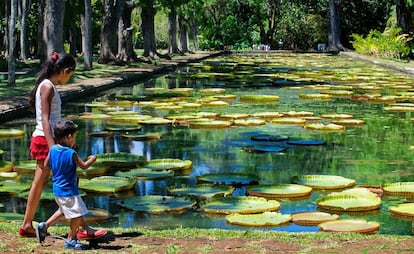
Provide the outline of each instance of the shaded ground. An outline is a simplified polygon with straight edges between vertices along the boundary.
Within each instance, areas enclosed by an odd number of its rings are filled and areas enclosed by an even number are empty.
[[[272,239],[242,238],[233,238],[219,239],[212,237],[202,237],[196,238],[190,237],[170,238],[164,237],[146,236],[139,233],[126,233],[116,236],[114,241],[107,243],[102,243],[92,249],[82,251],[82,253],[193,253],[207,253],[211,254],[220,253],[317,253],[321,254],[326,253],[345,253],[349,254],[358,253],[414,253],[414,239],[407,239],[399,241],[395,241],[380,236],[374,239],[366,239],[352,240],[333,237],[329,239],[315,240],[301,244],[296,233],[291,235],[296,241],[289,242],[288,240]],[[36,239],[29,240],[33,245],[33,249],[29,252],[38,253],[64,253],[63,248],[63,240],[50,237],[48,237],[43,245],[38,244]],[[21,238],[15,234],[0,232],[0,238],[1,244],[6,251],[1,253],[22,253],[20,244]],[[89,248],[87,241],[83,241],[84,245]]]

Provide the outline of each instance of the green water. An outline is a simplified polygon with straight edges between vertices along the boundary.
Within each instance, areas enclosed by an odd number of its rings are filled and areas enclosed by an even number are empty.
[[[393,103],[411,103],[413,77],[365,63],[336,56],[316,54],[237,54],[207,60],[152,79],[148,81],[110,90],[93,98],[85,98],[81,101],[64,104],[64,113],[79,125],[78,142],[81,146],[80,155],[124,152],[142,155],[148,159],[169,158],[190,160],[194,163],[190,173],[167,180],[139,181],[135,187],[134,191],[113,196],[88,195],[84,198],[89,207],[109,210],[114,217],[99,226],[116,225],[126,227],[144,226],[153,228],[196,227],[205,228],[244,229],[226,223],[224,216],[208,216],[195,209],[182,214],[163,214],[155,215],[124,210],[114,203],[125,196],[166,195],[168,186],[195,185],[197,176],[209,173],[236,172],[254,174],[261,184],[291,183],[291,176],[308,174],[337,175],[355,179],[357,185],[378,185],[401,181],[413,181],[413,151],[408,148],[414,144],[412,116],[410,112],[392,112],[385,110]],[[188,96],[172,99],[167,95],[157,97],[158,102],[168,102],[175,106],[178,101],[196,102],[205,97],[201,92],[204,88],[224,88],[226,94],[236,95],[235,99],[226,101],[229,105],[225,107],[204,107],[197,109],[158,109],[134,103],[126,106],[117,104],[116,110],[133,110],[140,114],[162,117],[181,113],[198,112],[213,112],[222,114],[300,111],[312,112],[315,117],[325,114],[352,114],[353,118],[365,121],[363,126],[347,126],[345,131],[335,132],[311,131],[300,125],[275,124],[268,122],[261,126],[197,129],[175,125],[143,125],[140,133],[155,132],[161,133],[161,140],[154,142],[131,141],[121,137],[121,132],[115,132],[114,137],[100,138],[92,137],[88,133],[104,130],[109,123],[101,120],[81,120],[74,117],[86,111],[101,112],[84,105],[92,101],[121,101],[130,96],[150,100],[149,89],[154,87],[159,89],[194,88]],[[398,219],[389,213],[389,206],[409,202],[405,197],[383,196],[380,210],[366,213],[339,213],[342,218],[359,218],[380,222],[380,233],[393,234],[412,234],[411,220]],[[290,138],[323,140],[327,144],[322,146],[295,146],[284,143],[278,144],[288,148],[282,153],[248,153],[243,147],[259,144],[250,138],[260,134],[284,135]],[[5,152],[2,159],[16,161],[28,159],[30,135],[34,127],[32,118],[14,120],[2,126],[25,129],[26,134],[24,138],[0,140],[0,146]],[[280,213],[287,214],[297,212],[318,210],[315,200],[329,191],[314,191],[309,198],[302,200],[281,200]],[[300,94],[324,93],[328,91],[338,90],[351,91],[353,96],[364,100],[351,100],[351,96],[334,96],[330,101],[299,99]],[[279,101],[270,103],[247,103],[240,100],[240,95],[279,95]],[[25,200],[6,197],[4,210],[24,213]],[[299,226],[292,224],[257,230],[274,230],[294,232],[317,231],[317,227]],[[38,211],[37,220],[46,219],[54,208],[54,202],[44,202]],[[384,103],[370,98],[391,98],[395,100]],[[234,195],[245,195],[245,188],[235,190]],[[323,118],[320,122],[329,123],[329,119]]]

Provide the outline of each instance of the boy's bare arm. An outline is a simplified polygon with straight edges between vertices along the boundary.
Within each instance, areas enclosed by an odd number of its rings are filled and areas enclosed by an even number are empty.
[[[86,169],[90,167],[96,160],[96,156],[92,155],[88,156],[88,159],[85,161],[84,161],[76,154],[74,154],[74,160],[75,164],[81,168],[82,169]]]

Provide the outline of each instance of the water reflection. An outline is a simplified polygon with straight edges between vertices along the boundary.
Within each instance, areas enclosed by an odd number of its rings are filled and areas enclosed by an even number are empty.
[[[233,127],[225,129],[190,129],[185,126],[157,125],[143,125],[142,129],[127,133],[141,133],[156,132],[161,134],[161,139],[156,141],[137,141],[123,138],[124,131],[114,131],[113,136],[99,137],[89,135],[94,132],[104,131],[109,124],[106,120],[75,120],[79,126],[78,141],[81,146],[80,155],[124,152],[144,156],[149,160],[160,158],[174,158],[193,161],[192,172],[182,172],[172,179],[152,181],[138,181],[133,191],[110,196],[88,194],[85,198],[87,206],[109,210],[114,216],[110,221],[102,222],[102,226],[115,224],[125,227],[147,226],[152,228],[197,227],[203,228],[246,229],[227,224],[223,216],[211,217],[192,209],[181,215],[169,214],[155,215],[124,210],[115,204],[116,200],[132,196],[155,195],[166,195],[169,186],[196,185],[196,177],[209,173],[236,172],[256,175],[262,184],[290,183],[292,176],[306,174],[331,174],[356,179],[357,184],[379,185],[390,182],[414,180],[412,153],[408,148],[414,143],[414,129],[410,113],[392,113],[384,111],[385,104],[351,100],[347,98],[335,98],[329,101],[298,100],[301,93],[315,93],[315,85],[338,85],[355,84],[357,90],[356,84],[367,83],[374,84],[398,82],[414,83],[412,77],[393,73],[363,63],[345,60],[338,61],[335,56],[324,56],[319,59],[309,56],[283,56],[282,60],[269,57],[264,59],[249,55],[236,59],[220,59],[205,61],[205,65],[216,73],[213,77],[195,78],[197,74],[207,74],[201,67],[191,65],[164,76],[156,77],[143,83],[114,89],[83,102],[111,100],[120,103],[126,95],[144,99],[150,93],[148,88],[166,89],[179,88],[193,88],[191,95],[198,96],[199,89],[225,87],[227,94],[269,94],[281,96],[277,103],[258,103],[244,104],[238,99],[229,102],[229,107],[217,108],[190,109],[185,112],[203,111],[221,113],[243,113],[301,111],[309,111],[318,116],[324,113],[346,113],[354,115],[354,119],[362,119],[367,123],[362,126],[349,127],[345,132],[324,133],[315,131],[305,131],[301,126],[272,124],[247,127]],[[379,221],[381,225],[381,233],[402,234],[412,234],[411,221],[390,217],[388,210],[389,206],[407,201],[400,198],[385,197],[379,213],[345,214],[340,216]],[[327,141],[325,146],[300,146],[288,144],[284,141],[272,143],[288,147],[285,151],[278,153],[247,153],[242,147],[260,143],[253,141],[251,137],[260,134],[284,135],[292,138],[315,139]],[[32,117],[5,123],[3,127],[15,127],[26,131],[25,137],[17,139],[0,139],[0,148],[5,151],[3,158],[12,161],[27,160],[30,136],[34,126]],[[315,200],[327,192],[315,192],[304,200],[281,200],[280,212],[284,214],[317,210]],[[128,106],[115,104],[114,109],[135,111],[139,114],[161,117],[179,112],[174,110],[148,107],[134,103]],[[100,112],[97,108],[85,107],[84,103],[75,102],[64,105],[65,115],[86,112]],[[4,197],[6,211],[24,213],[25,201],[10,197]],[[290,232],[317,231],[317,227],[298,226],[293,224],[264,229]],[[37,221],[47,218],[54,209],[54,202],[41,205],[36,216]],[[245,195],[245,190],[241,188],[235,190],[234,195]],[[312,74],[317,73],[317,81],[309,80]],[[165,98],[158,95],[157,101],[164,102]],[[286,85],[299,89],[286,89]],[[301,60],[302,66],[294,65]],[[253,59],[261,59],[252,64]],[[176,100],[186,100],[182,97]]]

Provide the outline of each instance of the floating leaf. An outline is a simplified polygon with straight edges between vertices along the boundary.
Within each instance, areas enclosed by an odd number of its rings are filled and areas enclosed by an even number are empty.
[[[161,138],[161,134],[159,133],[148,133],[144,134],[122,134],[122,137],[128,139],[138,141],[149,141],[160,140]]]
[[[303,127],[306,129],[310,130],[329,131],[343,131],[347,128],[343,125],[341,125],[330,123],[331,124],[315,123],[306,123]]]
[[[197,121],[193,121],[189,122],[189,127],[192,128],[224,128],[228,127],[232,125],[232,122],[230,121],[218,120],[208,120],[210,121],[202,120],[195,120]]]
[[[87,134],[90,136],[93,137],[111,137],[113,136],[113,132],[109,131],[95,131]]]
[[[251,214],[230,214],[225,217],[227,222],[231,224],[241,225],[243,226],[262,227],[275,226],[286,223],[290,222],[291,218],[290,215],[282,215],[281,213],[275,212],[263,212],[265,213]]]
[[[186,211],[192,207],[196,204],[196,202],[180,197],[165,196],[157,195],[153,195],[149,196],[132,197],[116,201],[117,204],[122,207],[132,210],[142,212],[148,212],[156,214],[163,213],[171,212],[176,213],[182,213]]]
[[[96,177],[89,180],[81,178],[79,182],[79,188],[89,192],[106,193],[114,193],[128,190],[133,189],[137,180],[124,177],[110,176],[99,176],[101,177]]]
[[[201,211],[206,213],[225,214],[229,214],[236,213],[245,214],[265,212],[272,211],[276,211],[280,208],[280,203],[275,200],[268,200],[264,198],[258,197],[244,197],[231,197],[215,198],[207,201],[203,204],[200,205]]]
[[[0,129],[0,138],[20,138],[24,136],[25,132],[24,130],[16,129]]]
[[[8,180],[3,180],[5,181],[0,181],[0,194],[7,194],[11,195],[12,194],[16,194],[22,191],[27,190],[30,188],[31,184],[31,182],[22,181]]]
[[[13,162],[9,161],[6,161],[0,160],[0,172],[8,172],[12,171],[14,166]]]
[[[209,182],[215,184],[237,185],[242,185],[257,184],[258,182],[256,177],[252,175],[235,173],[224,173],[222,174],[206,174],[199,176],[196,177],[197,181],[200,182]]]
[[[279,96],[275,95],[241,95],[240,97],[240,101],[249,102],[275,102],[279,100]]]
[[[316,140],[312,139],[308,140],[304,139],[290,139],[286,142],[290,145],[303,145],[307,146],[320,145],[325,145],[326,143],[325,141],[321,140]]]
[[[291,214],[292,220],[292,222],[298,225],[313,226],[317,225],[323,222],[335,220],[339,219],[339,215],[335,214],[331,214],[323,212],[301,212],[299,213]]]
[[[414,196],[414,182],[396,182],[394,183],[384,184],[383,188],[384,192],[388,195],[399,196]]]
[[[365,188],[355,188],[339,192],[335,192],[328,195],[324,197],[319,198],[316,202],[318,207],[329,210],[342,211],[370,211],[375,210],[380,208],[381,200],[380,198]]]
[[[100,154],[96,155],[97,158],[97,162],[107,165],[111,167],[133,167],[141,165],[144,165],[146,162],[146,158],[143,156],[133,154],[125,153],[107,153],[105,154]]]
[[[161,179],[170,177],[174,176],[174,171],[170,170],[160,170],[156,171],[152,169],[148,168],[136,168],[128,171],[119,171],[115,173],[115,176],[124,177],[134,178],[137,180],[150,180]]]
[[[285,141],[289,139],[289,137],[287,136],[283,136],[267,134],[262,134],[260,135],[253,136],[252,135],[251,140],[256,141],[269,141],[274,142]]]
[[[16,172],[0,172],[0,181],[7,180],[18,180],[22,177]]]
[[[343,220],[336,220],[332,221],[324,222],[318,225],[318,227],[321,231],[330,232],[345,232],[366,233],[374,233],[379,231],[380,225],[378,222],[367,222],[366,220],[358,219],[345,219]]]
[[[271,152],[275,152],[277,153],[285,151],[288,148],[279,146],[261,145],[252,145],[250,146],[243,147],[243,151],[244,150],[251,153],[260,153]]]
[[[111,116],[106,114],[97,114],[91,113],[87,112],[89,113],[84,113],[83,115],[79,116],[79,119],[86,120],[107,120],[111,118]]]
[[[22,221],[24,218],[24,214],[20,214],[13,212],[14,213],[4,212],[0,212],[0,221],[4,222],[7,221]]]
[[[281,198],[296,197],[300,197],[310,195],[312,188],[307,186],[295,184],[277,184],[273,185],[256,185],[247,187],[247,193],[251,196],[256,196],[268,198]]]
[[[400,204],[396,206],[390,206],[389,209],[390,212],[395,215],[400,216],[412,218],[414,218],[414,203],[403,203],[405,204]]]
[[[276,118],[272,119],[272,123],[277,124],[292,124],[303,125],[306,121],[305,119],[297,117],[283,117],[279,118]]]
[[[190,160],[184,160],[176,159],[164,158],[162,159],[155,159],[147,161],[145,165],[145,167],[155,170],[181,170],[188,169],[192,167],[192,161]]]
[[[35,160],[27,160],[25,161],[18,161],[14,163],[13,170],[21,174],[34,174],[36,167],[37,161]]]
[[[109,166],[102,163],[95,163],[87,169],[86,170],[79,168],[77,170],[78,174],[88,176],[94,176],[103,175],[109,171],[110,169],[110,167]]]
[[[266,124],[266,121],[263,119],[237,119],[233,121],[233,125],[238,126],[258,126]]]
[[[40,199],[42,201],[53,201],[55,198],[55,194],[54,196],[53,190],[51,186],[46,186],[42,192]],[[29,191],[29,190],[25,191],[24,191],[17,194],[17,197],[25,199],[28,199]],[[81,196],[84,196],[86,193],[82,191],[80,193]],[[29,186],[30,188],[30,185]]]
[[[168,189],[168,193],[175,196],[184,196],[188,197],[192,199],[207,199],[220,196],[226,196],[231,194],[232,190],[233,189],[226,186],[217,186],[212,185],[202,184],[203,185],[198,185],[194,187],[189,187],[185,186],[180,188],[175,188],[173,187]]]
[[[350,187],[354,185],[355,184],[355,180],[347,178],[341,176],[329,175],[303,175],[301,176],[296,176],[292,177],[292,182],[295,183],[299,184],[306,185],[313,188],[314,189],[340,189]]]

